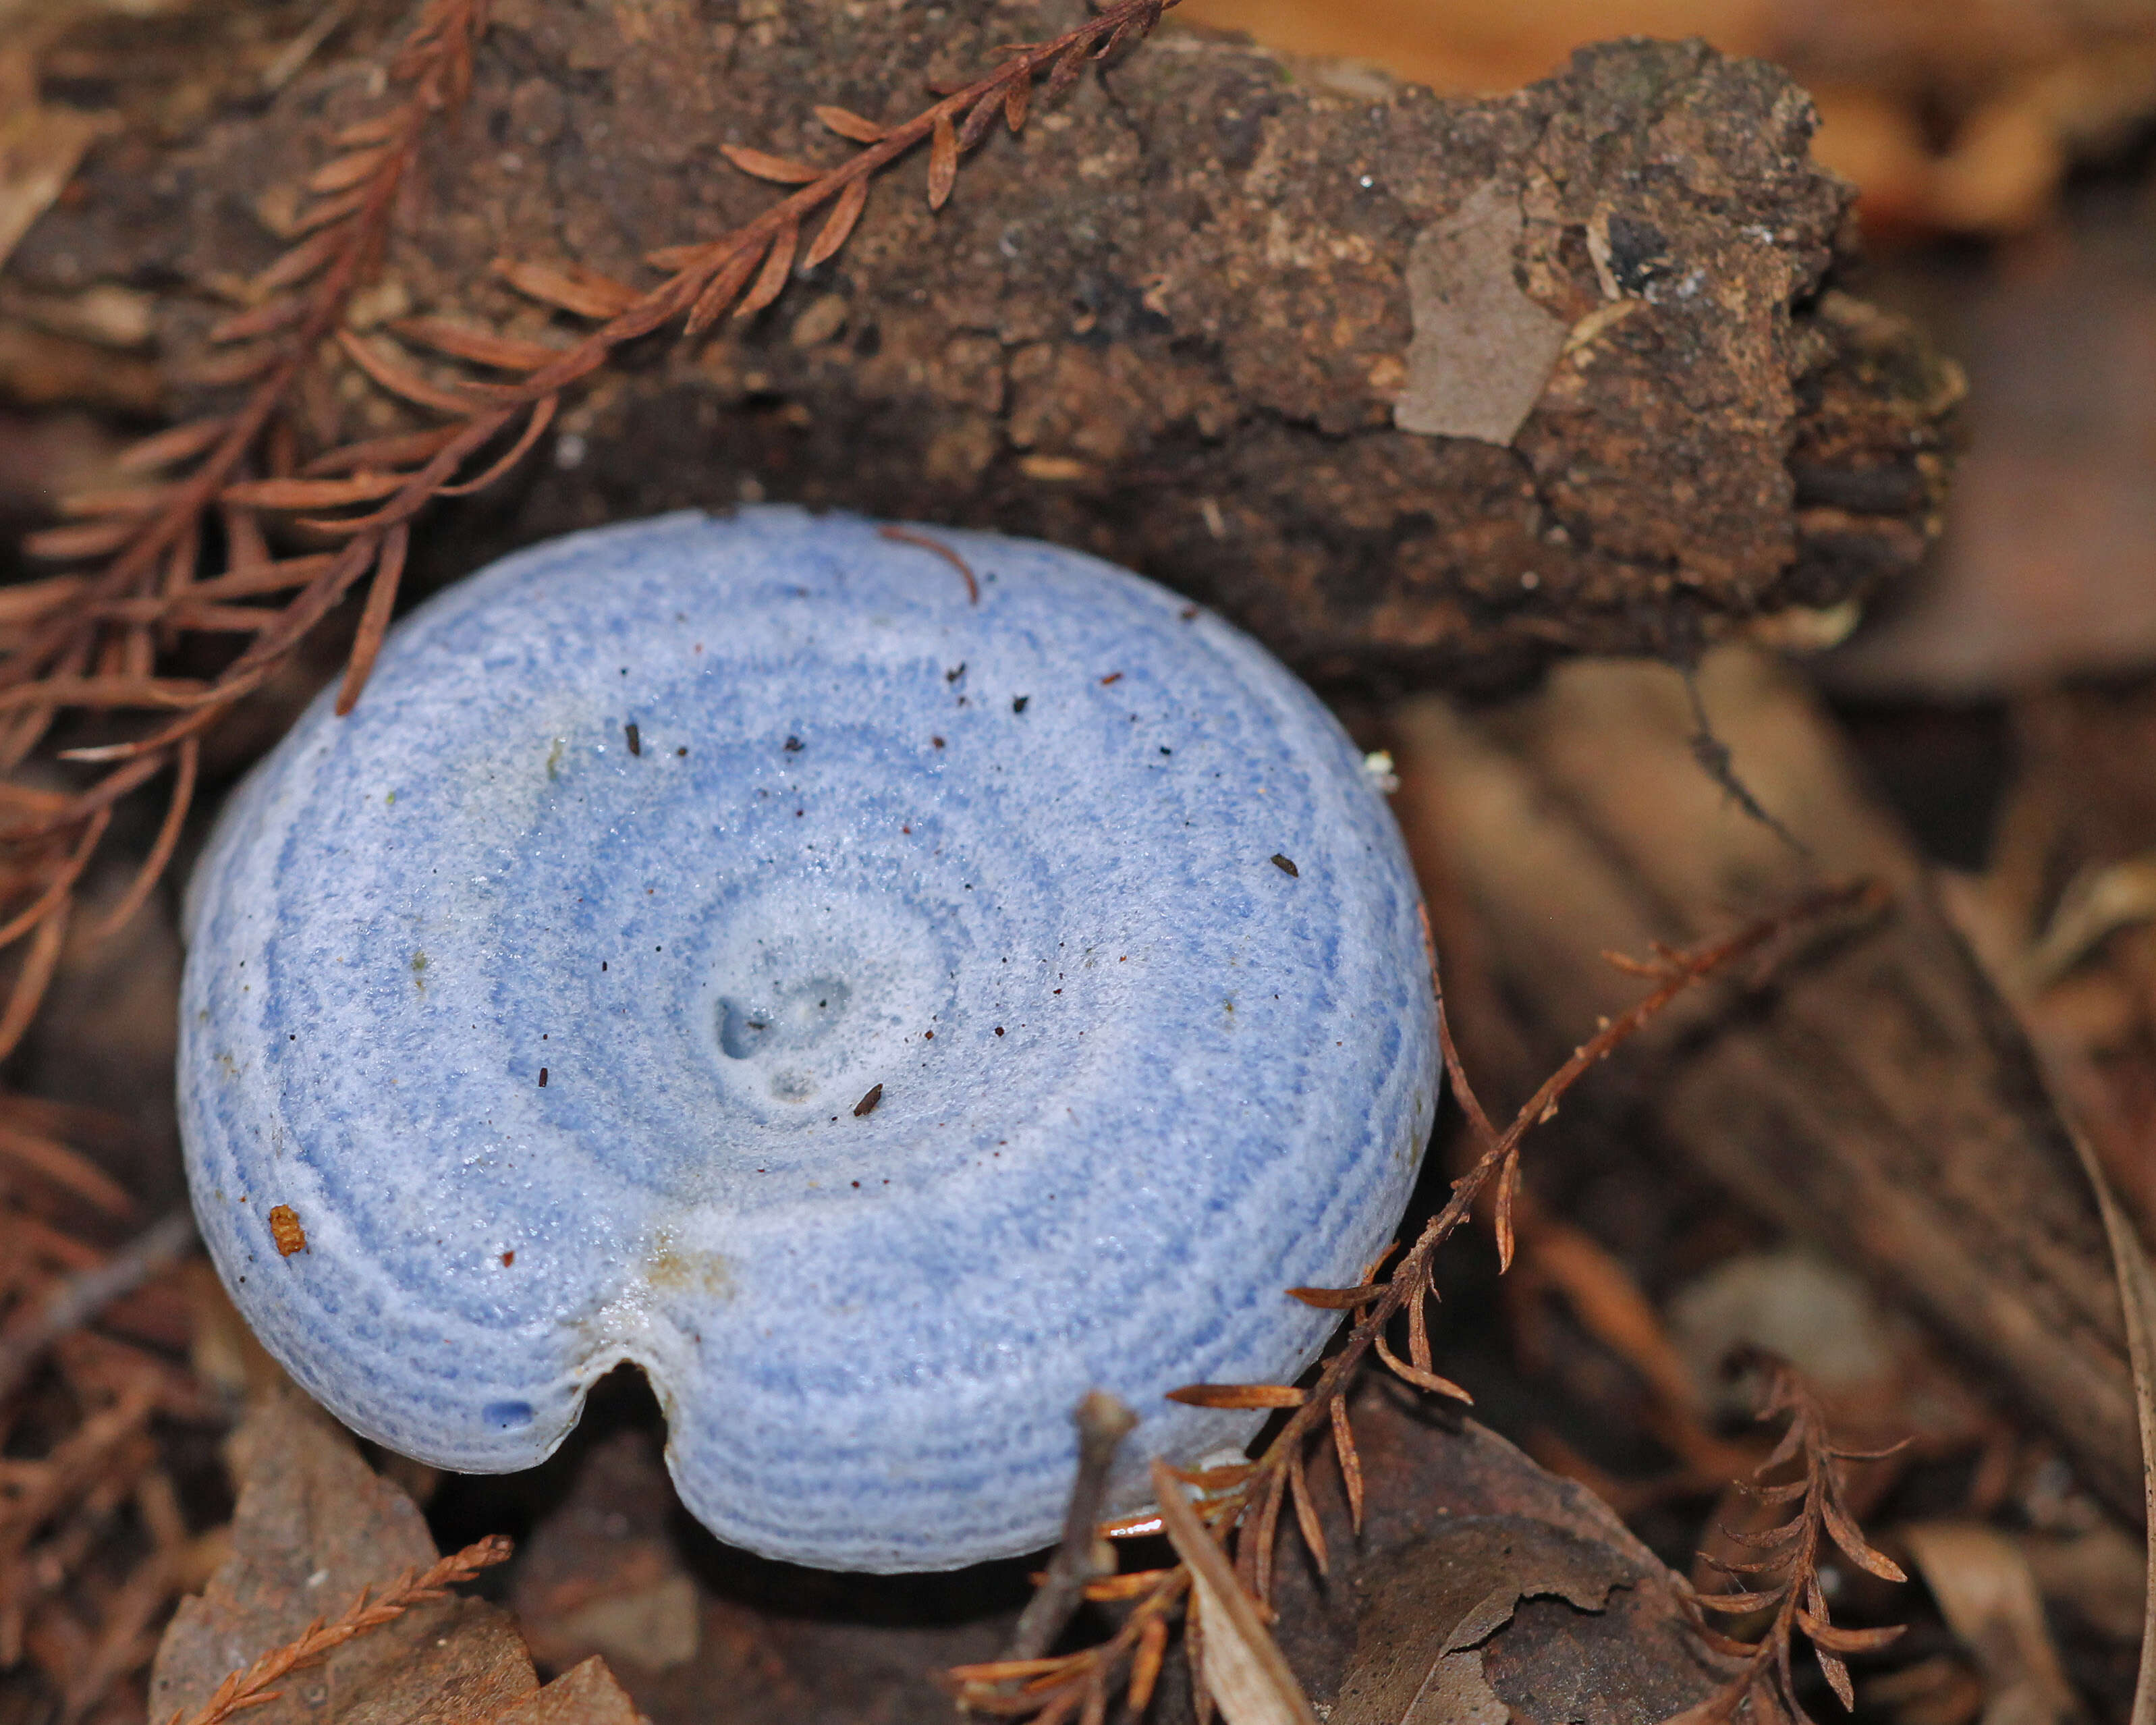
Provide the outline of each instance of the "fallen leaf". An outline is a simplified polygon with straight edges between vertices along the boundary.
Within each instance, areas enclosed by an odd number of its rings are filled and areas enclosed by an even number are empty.
[[[1260,1615],[1258,1604],[1245,1591],[1226,1556],[1165,1464],[1157,1460],[1152,1465],[1152,1481],[1167,1536],[1192,1574],[1193,1597],[1202,1635],[1204,1679],[1229,1725],[1317,1725],[1309,1702]]]
[[[1546,1471],[1498,1435],[1399,1384],[1371,1376],[1353,1394],[1349,1411],[1366,1482],[1363,1532],[1357,1536],[1331,1445],[1312,1451],[1310,1493],[1332,1553],[1332,1578],[1322,1582],[1286,1533],[1275,1571],[1273,1634],[1312,1702],[1329,1707],[1331,1725],[1343,1725],[1344,1685],[1372,1642],[1364,1619],[1384,1578],[1456,1527],[1496,1524],[1528,1527],[1525,1538],[1605,1553],[1610,1573],[1628,1578],[1594,1610],[1578,1609],[1562,1595],[1527,1597],[1512,1609],[1511,1625],[1481,1644],[1481,1675],[1517,1725],[1572,1725],[1572,1721],[1663,1720],[1712,1692],[1735,1666],[1706,1650],[1686,1618],[1681,1584],[1629,1531],[1606,1504],[1579,1485]],[[1183,1661],[1171,1659],[1163,1688],[1172,1692]],[[1168,1711],[1163,1722],[1188,1718],[1187,1712]]]
[[[1613,1589],[1639,1579],[1643,1568],[1629,1553],[1533,1519],[1507,1516],[1460,1519],[1366,1571],[1355,1651],[1330,1717],[1330,1725],[1506,1725],[1512,1712],[1486,1681],[1483,1666],[1485,1645],[1511,1622],[1522,1599],[1552,1596],[1581,1611],[1600,1611]]]
[[[2077,1717],[2079,1708],[2046,1620],[2041,1599],[2027,1561],[2010,1536],[1976,1522],[1908,1524],[1896,1530],[1953,1632],[1975,1660],[1986,1686],[1986,1725],[2043,1725]]]
[[[1748,1412],[1753,1394],[1742,1380],[1723,1377],[1721,1368],[1735,1352],[1748,1345],[1790,1361],[1815,1392],[1829,1397],[1867,1398],[1891,1403],[1903,1369],[1902,1326],[1881,1309],[1865,1283],[1835,1261],[1803,1246],[1738,1254],[1677,1289],[1669,1299],[1670,1330],[1697,1395],[1724,1415]]]
[[[693,1578],[677,1572],[649,1585],[594,1599],[578,1609],[563,1615],[555,1629],[567,1641],[590,1645],[613,1661],[654,1671],[671,1668],[694,1657],[700,1644],[700,1604]]]
[[[533,1694],[521,1700],[489,1722],[489,1725],[645,1725],[628,1694],[624,1691],[602,1659],[595,1656],[586,1660]]]
[[[114,126],[112,116],[47,105],[33,105],[0,119],[0,263],[3,263],[21,238],[65,187],[91,141]]]
[[[1955,303],[1956,357],[1968,367],[1967,450],[1959,456],[1944,537],[1921,577],[1875,608],[1878,615],[1821,667],[1830,685],[1860,696],[1957,703],[2065,679],[2130,673],[2147,665],[2156,646],[2156,542],[2143,451],[2156,429],[2156,391],[2119,386],[2123,378],[2148,376],[2146,341],[2156,280],[2134,223],[2095,214],[2060,223],[2054,239],[2021,268],[1999,271]]]
[[[510,1599],[520,1625],[537,1657],[559,1669],[595,1654],[613,1663],[654,1672],[683,1666],[699,1653],[701,1606],[694,1579],[684,1566],[672,1525],[680,1511],[672,1487],[648,1433],[628,1430],[593,1443],[565,1501],[540,1523],[525,1545]]]
[[[226,1675],[295,1639],[316,1620],[341,1613],[358,1594],[434,1562],[438,1553],[418,1509],[398,1488],[367,1466],[349,1437],[287,1384],[258,1394],[228,1449],[238,1496],[230,1553],[202,1595],[182,1601],[163,1638],[151,1674],[150,1716],[160,1722],[198,1707]],[[249,1725],[295,1725],[301,1720],[347,1725],[419,1725],[419,1722],[490,1717],[539,1688],[531,1658],[505,1613],[479,1599],[454,1598],[431,1602],[346,1644],[321,1665],[294,1671],[278,1700],[245,1713]]]
[[[2142,1645],[2144,1635],[2148,1562],[2147,1543],[2138,1532],[2132,1534],[2106,1520],[2073,1532],[2020,1532],[2013,1535],[2046,1603],[2062,1609],[2069,1620],[2084,1625],[2100,1636],[2126,1645]]]
[[[419,1608],[387,1628],[356,1640],[317,1672],[296,1672],[287,1692],[303,1692],[319,1683],[328,1692],[328,1717],[339,1725],[434,1725],[480,1717],[529,1696],[536,1681],[530,1656],[506,1614],[480,1599],[457,1597]]]
[[[2138,1419],[2143,1450],[2148,1559],[2140,1663],[2129,1725],[2156,1725],[2156,1271],[2143,1240],[2120,1207],[2094,1153],[2085,1140],[2076,1134],[2076,1147],[2096,1194],[2116,1266],[2133,1368]]]

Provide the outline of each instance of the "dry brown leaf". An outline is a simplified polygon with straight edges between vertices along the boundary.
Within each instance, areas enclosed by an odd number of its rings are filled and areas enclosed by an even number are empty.
[[[209,331],[208,340],[216,343],[239,342],[280,331],[301,321],[307,316],[308,305],[302,297],[276,297],[251,309],[222,320]]]
[[[2075,1145],[2097,1195],[2118,1273],[2133,1373],[2138,1417],[2143,1449],[2148,1562],[2140,1662],[2130,1725],[2156,1725],[2156,1271],[2143,1239],[2118,1204],[2089,1144],[2076,1133]]]
[[[335,159],[316,171],[306,182],[307,189],[318,195],[346,191],[368,177],[388,157],[387,146],[357,150]]]
[[[11,114],[0,115],[0,264],[4,262],[23,234],[65,187],[90,143],[115,124],[110,116],[46,105],[33,105]]]
[[[1450,1397],[1471,1406],[1474,1398],[1464,1388],[1435,1373],[1421,1368],[1398,1358],[1380,1334],[1374,1341],[1375,1352],[1384,1366],[1404,1380],[1427,1391]]]
[[[345,1434],[289,1384],[279,1384],[257,1397],[229,1446],[238,1494],[231,1553],[202,1595],[183,1601],[163,1638],[151,1675],[150,1715],[161,1721],[199,1707],[228,1673],[295,1638],[316,1620],[343,1611],[360,1592],[433,1563],[438,1554],[418,1509],[398,1487],[368,1468]],[[297,1725],[298,1721],[333,1717],[341,1725],[398,1725],[424,1718],[491,1717],[538,1689],[530,1658],[505,1614],[480,1600],[449,1598],[421,1606],[338,1649],[324,1664],[293,1673],[279,1700],[244,1713],[249,1725]]]
[[[25,536],[22,542],[25,554],[34,558],[60,561],[103,555],[121,546],[134,531],[134,522],[127,520],[108,520],[77,526],[44,530]]]
[[[267,372],[278,363],[279,352],[274,344],[259,343],[222,353],[211,352],[196,359],[173,362],[168,367],[170,382],[185,388],[213,389],[249,382]]]
[[[63,494],[59,501],[59,511],[63,516],[74,518],[121,516],[136,518],[149,513],[171,495],[173,487],[163,485],[114,486],[75,490]]]
[[[275,479],[244,481],[227,488],[221,498],[225,502],[278,511],[326,508],[378,500],[393,495],[402,487],[407,476],[402,474],[365,473],[343,479]]]
[[[290,249],[254,280],[254,291],[266,295],[308,279],[326,266],[348,239],[348,236],[333,226],[326,226]]]
[[[1317,1725],[1314,1712],[1259,1615],[1259,1609],[1239,1584],[1229,1560],[1165,1466],[1156,1461],[1152,1476],[1166,1532],[1178,1555],[1192,1571],[1193,1609],[1203,1630],[1203,1681],[1229,1725]]]
[[[641,1716],[603,1660],[595,1656],[587,1659],[534,1693],[495,1716],[488,1725],[642,1725]]]
[[[692,336],[700,333],[725,313],[746,285],[764,254],[767,241],[751,241],[738,248],[717,270],[694,302],[685,324],[685,334]]]
[[[1286,1290],[1289,1296],[1313,1307],[1327,1310],[1351,1310],[1373,1302],[1383,1291],[1381,1284],[1368,1283],[1343,1289],[1299,1286]]]
[[[670,1521],[680,1511],[655,1442],[643,1432],[623,1430],[595,1443],[583,1456],[567,1498],[536,1526],[522,1550],[508,1602],[536,1657],[561,1670],[597,1655],[614,1667],[649,1673],[679,1668],[702,1653],[722,1656],[725,1649],[704,1645],[699,1595],[693,1578],[684,1567]]]
[[[1149,1620],[1142,1633],[1138,1648],[1133,1659],[1132,1674],[1127,1694],[1127,1709],[1132,1717],[1142,1717],[1149,1706],[1164,1658],[1168,1631],[1165,1619],[1158,1617]]]
[[[2041,1599],[2025,1558],[2010,1536],[1976,1522],[1909,1524],[1897,1529],[1951,1629],[1976,1661],[1987,1688],[1985,1718],[2021,1725],[2047,1725],[2077,1717],[2079,1708],[2046,1620]]]
[[[325,454],[301,466],[299,477],[306,477],[392,468],[420,467],[454,439],[461,428],[453,425],[437,427],[425,432],[397,434],[365,440]],[[216,589],[233,578],[227,576],[201,583],[201,592]]]
[[[1044,91],[1045,98],[1052,102],[1067,91],[1081,74],[1087,56],[1084,44],[1075,44],[1056,60]]]
[[[958,129],[957,138],[957,147],[963,152],[976,147],[1004,110],[1004,92],[992,90],[977,101]]]
[[[1362,1470],[1346,1398],[1334,1399],[1329,1410],[1335,1459],[1349,1507],[1353,1529],[1359,1538],[1363,1530],[1364,1510],[1364,1488]]]
[[[1310,1491],[1306,1466],[1299,1455],[1290,1465],[1290,1486],[1293,1507],[1305,1544],[1322,1577],[1331,1574],[1329,1549],[1323,1532],[1322,1522]]]
[[[388,354],[380,344],[369,342],[349,330],[339,331],[336,339],[347,357],[381,387],[418,405],[461,418],[473,410],[472,396],[434,385]]]
[[[1524,1517],[1463,1519],[1425,1541],[1404,1548],[1365,1573],[1355,1651],[1329,1718],[1332,1725],[1500,1725],[1511,1714],[1485,1678],[1486,1644],[1510,1621],[1520,1600],[1538,1597],[1557,1597],[1580,1611],[1599,1612],[1614,1589],[1633,1583],[1644,1573],[1633,1554]]]

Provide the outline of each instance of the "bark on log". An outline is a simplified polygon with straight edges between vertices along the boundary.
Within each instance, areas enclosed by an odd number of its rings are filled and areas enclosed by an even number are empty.
[[[1288,64],[1256,49],[1168,31],[968,157],[951,203],[931,214],[916,161],[880,182],[855,239],[759,316],[692,344],[656,337],[574,406],[542,462],[495,498],[435,520],[434,569],[444,574],[540,535],[668,506],[765,496],[1034,533],[1099,550],[1220,607],[1314,676],[1394,675],[1490,687],[1573,650],[1684,655],[1763,615],[1840,606],[1913,565],[1933,527],[1956,380],[1898,321],[1826,290],[1849,188],[1810,162],[1810,104],[1778,70],[1690,44],[1620,44],[1583,50],[1559,75],[1505,99],[1447,101],[1358,69]],[[720,234],[773,198],[718,154],[730,142],[829,162],[840,147],[810,116],[818,102],[893,118],[919,108],[924,80],[982,67],[998,40],[1047,34],[1073,7],[963,0],[932,13],[791,0],[582,7],[570,0],[500,0],[468,111],[433,151],[359,321],[408,309],[536,333],[547,320],[488,274],[497,256],[577,261],[635,280],[646,250]],[[226,115],[161,157],[125,138],[93,155],[80,192],[40,220],[11,267],[35,291],[70,293],[103,279],[162,286],[164,352],[183,375],[232,283],[265,263],[331,131],[371,111],[376,61],[326,64],[259,112]],[[321,439],[387,429],[388,405],[326,386],[312,393],[304,430]]]
[[[1425,880],[1463,1047],[1504,1102],[1525,1095],[1599,1014],[1620,1012],[1640,990],[1599,955],[1699,940],[1825,877],[1874,876],[1892,890],[1892,905],[1875,924],[1814,944],[1758,992],[1729,988],[1675,1011],[1621,1062],[1622,1101],[1660,1142],[1795,1237],[1818,1243],[1909,1307],[2042,1425],[2099,1497],[2130,1523],[2143,1515],[2143,1470],[2125,1334],[2109,1250],[2092,1193],[2017,1026],[1940,911],[1924,869],[1890,818],[1868,799],[1825,716],[1794,677],[1764,657],[1734,651],[1709,659],[1701,678],[1705,706],[1744,787],[1806,847],[1806,856],[1738,806],[1697,759],[1695,720],[1679,676],[1661,667],[1569,665],[1536,698],[1472,719],[1434,700],[1399,714],[1400,814]],[[1609,1105],[1615,1072],[1576,1093],[1570,1111]]]

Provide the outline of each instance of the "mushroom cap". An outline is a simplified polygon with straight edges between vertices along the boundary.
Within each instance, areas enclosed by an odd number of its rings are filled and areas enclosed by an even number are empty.
[[[860,519],[767,507],[721,520],[689,513],[571,536],[516,553],[428,602],[391,633],[359,707],[339,720],[326,693],[231,798],[190,886],[179,1077],[187,1164],[202,1231],[237,1306],[296,1381],[356,1430],[434,1465],[479,1472],[534,1466],[562,1441],[593,1381],[624,1359],[645,1369],[666,1411],[670,1464],[686,1504],[719,1537],[763,1554],[838,1569],[937,1569],[1031,1549],[1055,1538],[1075,1464],[1070,1409],[1089,1387],[1112,1390],[1142,1415],[1113,1486],[1122,1505],[1144,1502],[1145,1466],[1248,1440],[1261,1417],[1166,1402],[1183,1383],[1289,1380],[1315,1356],[1333,1321],[1283,1291],[1357,1281],[1396,1225],[1431,1127],[1440,1078],[1420,901],[1396,827],[1352,742],[1313,695],[1245,634],[1151,583],[1069,549],[984,534],[931,530],[979,576],[978,603],[952,564]]]

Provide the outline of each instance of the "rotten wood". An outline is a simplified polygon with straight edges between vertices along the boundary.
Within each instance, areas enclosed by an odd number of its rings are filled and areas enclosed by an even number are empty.
[[[1779,614],[1798,629],[1912,566],[1933,527],[1955,381],[1897,321],[1826,290],[1848,189],[1808,160],[1810,105],[1779,72],[1690,44],[1610,44],[1514,97],[1448,101],[1359,70],[1288,64],[1255,49],[1172,32],[1088,74],[1016,136],[991,132],[932,213],[914,162],[877,186],[846,248],[795,280],[768,309],[689,343],[662,336],[566,410],[546,460],[489,501],[442,514],[414,539],[415,588],[542,535],[668,506],[768,497],[1030,532],[1101,552],[1219,605],[1313,676],[1408,675],[1483,686],[1514,680],[1565,651],[1674,653]],[[913,14],[780,5],[716,26],[677,8],[583,10],[555,0],[498,5],[460,132],[433,146],[423,193],[403,206],[383,282],[353,313],[382,337],[408,311],[558,346],[567,335],[492,270],[497,257],[644,280],[643,254],[723,232],[777,195],[735,164],[743,150],[829,160],[819,104],[886,117],[912,112],[925,80],[973,70],[1010,34],[1045,33],[1078,14],[1060,0],[1024,18],[968,0],[929,33]],[[277,254],[276,227],[333,130],[367,113],[370,63],[329,59],[295,80],[265,112],[220,115],[145,172],[139,140],[99,147],[73,197],[24,237],[12,270],[38,292],[74,292],[99,280],[169,280],[158,323],[171,376],[198,375],[220,291]],[[307,389],[300,429],[319,443],[400,429],[403,408]],[[1481,341],[1509,390],[1472,398],[1475,371],[1436,363]]]

